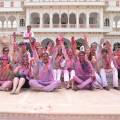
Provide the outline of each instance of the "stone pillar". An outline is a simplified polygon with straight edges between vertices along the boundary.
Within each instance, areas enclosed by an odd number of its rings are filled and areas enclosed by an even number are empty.
[[[20,19],[19,15],[16,15],[17,28],[17,31],[19,31],[20,23],[19,25]]]
[[[61,13],[59,13],[59,28],[61,28]]]
[[[77,13],[76,16],[76,27],[79,28],[79,13]]]
[[[70,24],[69,20],[70,14],[66,12],[68,20],[67,28],[70,28]]]
[[[26,26],[29,25],[30,25],[30,10],[28,9],[26,9]]]
[[[99,22],[100,24],[100,28],[103,29],[104,23],[103,14],[103,10],[100,14],[100,18]]]
[[[112,31],[113,27],[113,16],[111,14],[109,21],[110,19],[110,28]]]
[[[41,17],[41,13],[39,13],[40,23],[39,27],[41,28],[42,26],[41,25],[42,21]]]
[[[51,12],[50,17],[50,28],[54,27],[53,26],[53,24],[52,20],[53,14]]]
[[[87,13],[86,16],[86,27],[89,28],[89,13]]]
[[[43,28],[43,13],[41,13],[40,16],[40,27]]]

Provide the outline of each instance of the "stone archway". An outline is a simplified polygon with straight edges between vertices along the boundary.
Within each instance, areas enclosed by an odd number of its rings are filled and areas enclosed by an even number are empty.
[[[76,23],[76,17],[75,13],[71,13],[69,16],[69,21],[70,27],[75,27]]]
[[[6,20],[5,16],[0,16],[0,21],[1,23],[0,28],[4,28],[4,23]]]
[[[53,20],[52,18],[53,23],[53,27],[58,27],[60,22],[60,17],[58,13],[55,13],[53,16]]]
[[[95,12],[91,12],[93,13],[90,13],[89,19],[89,23],[91,28],[98,28],[100,25],[100,17],[99,13]]]
[[[80,48],[83,44],[84,43],[84,39],[82,38],[80,38],[76,40],[77,44],[77,48],[79,51]]]
[[[68,21],[68,15],[65,13],[64,12],[61,16],[61,21],[62,27],[67,27]]]
[[[7,25],[9,29],[10,28],[17,28],[17,24],[16,17],[14,16],[9,16]]]
[[[120,28],[120,16],[115,16],[113,20],[113,27],[116,28]]]
[[[32,27],[39,27],[40,23],[40,18],[39,13],[33,12],[35,13],[31,13],[30,18],[30,23]]]
[[[64,44],[66,48],[70,48],[71,46],[70,40],[66,38],[64,38]]]
[[[42,40],[41,44],[43,48],[47,48],[48,43],[51,42],[54,46],[54,41],[53,40],[49,38],[44,38],[46,39]]]
[[[86,26],[86,14],[85,13],[81,13],[79,16],[79,24],[81,28],[87,27]]]
[[[50,23],[50,17],[48,13],[44,13],[46,14],[43,14],[43,27],[46,27],[44,28],[49,27]]]

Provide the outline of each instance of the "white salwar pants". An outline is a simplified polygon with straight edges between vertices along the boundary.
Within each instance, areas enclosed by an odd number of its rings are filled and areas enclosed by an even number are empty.
[[[61,79],[62,70],[60,69],[55,69],[54,68],[53,73],[54,80],[56,80],[60,81]]]
[[[70,73],[68,70],[64,70],[64,81],[67,82],[71,80],[72,80],[75,75],[75,70],[71,70]]]
[[[118,87],[119,86],[118,81],[118,72],[116,68],[114,67],[113,66],[111,73],[112,71],[113,81],[113,87]],[[106,74],[107,74],[105,69],[101,69],[100,72],[101,77],[102,81],[102,83],[103,87],[109,86],[108,85]]]
[[[93,84],[94,88],[101,89],[102,89],[102,82],[101,78],[97,72],[95,70],[95,74],[96,80]]]

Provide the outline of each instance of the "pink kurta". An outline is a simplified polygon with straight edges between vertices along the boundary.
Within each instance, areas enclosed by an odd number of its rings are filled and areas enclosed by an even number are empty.
[[[51,66],[52,65],[45,65],[44,63],[40,66],[39,67],[39,74],[38,72],[39,76],[39,79],[37,80],[34,79],[30,80],[29,85],[30,83],[31,88],[34,90],[41,91],[50,92],[58,88],[60,83],[59,81],[54,80],[52,71]]]
[[[89,78],[94,75],[94,71],[92,66],[90,62],[88,61],[87,61],[82,65],[79,60],[76,62],[75,68],[75,72],[77,77],[83,80],[85,80]]]

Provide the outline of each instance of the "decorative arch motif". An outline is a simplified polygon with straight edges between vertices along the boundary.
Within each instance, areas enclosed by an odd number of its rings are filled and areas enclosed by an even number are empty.
[[[113,20],[113,27],[116,28],[120,28],[120,16],[115,16]]]
[[[68,21],[68,15],[65,13],[64,12],[61,16],[61,21],[62,27],[67,27]]]
[[[54,41],[53,40],[49,38],[46,38],[42,40],[41,44],[43,48],[46,48],[49,42],[51,42],[54,46]]]
[[[110,26],[110,22],[109,18],[106,18],[104,22],[104,26],[110,27],[108,26]]]
[[[79,24],[81,28],[84,27],[86,27],[86,14],[85,13],[81,13],[79,17]]]
[[[35,13],[31,13],[30,18],[30,23],[32,27],[39,27],[40,21],[39,13],[33,12]]]
[[[6,20],[5,16],[0,16],[0,19],[1,23],[0,24],[1,28],[4,28],[8,26],[6,25],[5,27],[4,24]]]
[[[89,23],[91,28],[98,28],[100,25],[100,17],[99,13],[95,12],[91,12],[93,13],[90,13],[89,19]]]
[[[17,24],[16,17],[14,16],[9,16],[8,19],[8,23],[7,24],[8,28],[17,28]]]
[[[72,24],[76,24],[76,17],[75,13],[71,13],[69,17],[69,23]]]

